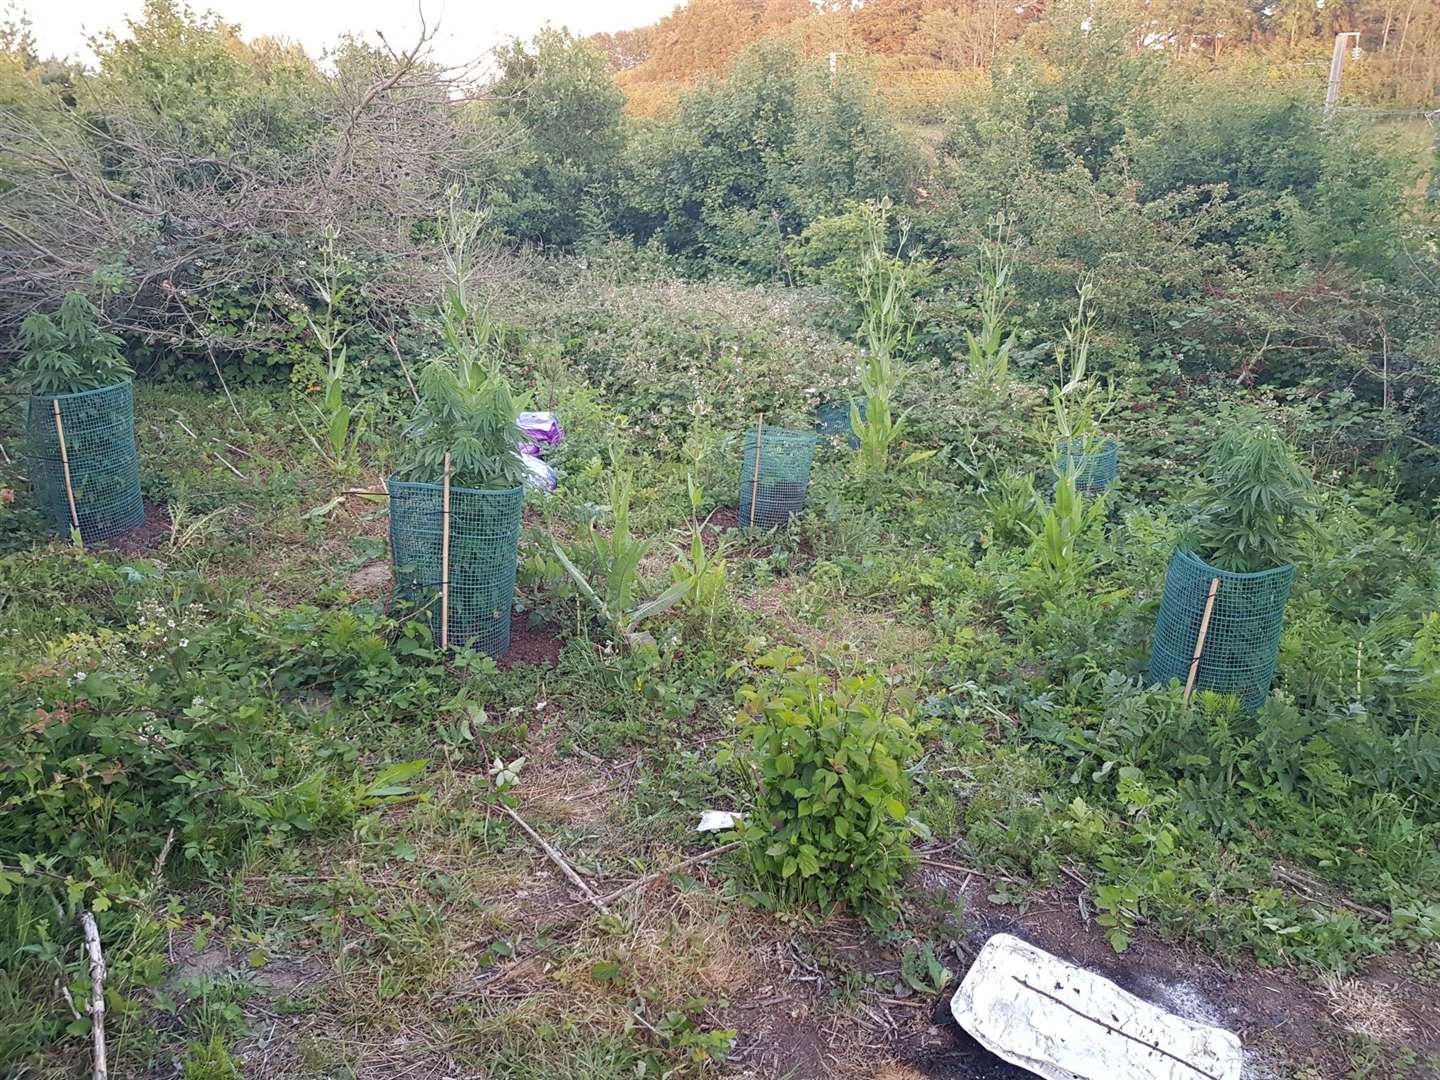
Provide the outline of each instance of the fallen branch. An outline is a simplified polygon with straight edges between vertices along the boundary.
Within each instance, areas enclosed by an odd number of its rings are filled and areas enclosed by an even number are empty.
[[[603,901],[583,878],[577,873],[560,852],[549,843],[537,832],[512,808],[501,803],[500,808],[516,822],[522,829],[541,849],[545,854],[580,891],[588,902],[603,914],[611,914]]]
[[[922,855],[920,861],[925,865],[954,872],[969,874],[977,876],[987,880],[1000,880],[1016,884],[1022,884],[1014,878],[1002,873],[983,871],[964,865],[926,857]]]
[[[672,867],[651,873],[599,898],[601,902],[607,904],[631,892],[639,890],[659,879],[708,861],[742,846],[743,841],[735,841],[686,859]]]
[[[80,920],[89,961],[91,980],[90,1004],[87,1010],[91,1020],[93,1044],[93,1080],[108,1080],[108,1074],[104,1021],[105,1010],[104,987],[107,972],[95,919],[92,913],[87,910],[81,913]]]

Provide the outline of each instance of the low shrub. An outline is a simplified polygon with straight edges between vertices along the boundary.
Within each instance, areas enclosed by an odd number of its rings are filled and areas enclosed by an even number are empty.
[[[909,808],[910,786],[904,769],[919,749],[906,712],[892,688],[874,674],[828,677],[804,663],[800,653],[781,649],[760,658],[759,667],[778,673],[777,686],[742,689],[741,741],[721,755],[720,764],[734,764],[754,796],[754,808],[740,831],[759,887],[786,904],[814,904],[827,911],[842,901],[869,915],[893,904],[895,887],[911,861]]]

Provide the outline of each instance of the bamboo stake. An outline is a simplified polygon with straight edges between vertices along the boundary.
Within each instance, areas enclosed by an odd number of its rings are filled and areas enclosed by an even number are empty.
[[[1184,702],[1188,706],[1192,696],[1204,645],[1207,636],[1213,608],[1221,579],[1217,577],[1211,581],[1206,603],[1197,637],[1184,694]]]
[[[447,452],[444,458],[444,472],[442,484],[441,597],[441,652],[448,651],[449,643],[450,534],[451,516],[450,500],[451,490],[451,454]]]
[[[749,519],[749,526],[753,528],[755,523],[762,450],[764,416],[763,412],[758,415],[756,434],[756,440],[752,479],[751,503]]]
[[[95,918],[89,910],[81,912],[80,918],[91,975],[91,992],[88,1012],[91,1019],[93,1043],[93,1080],[108,1080],[108,1069],[104,1021],[105,1013],[104,985],[107,973]]]
[[[79,540],[79,523],[75,497],[73,489],[71,472],[60,406],[58,398],[52,398],[53,417],[56,429],[62,465],[63,475],[72,525],[78,542],[83,549],[83,541]]]

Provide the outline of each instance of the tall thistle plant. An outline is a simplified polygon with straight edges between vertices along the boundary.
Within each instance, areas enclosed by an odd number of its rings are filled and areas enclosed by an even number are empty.
[[[346,343],[350,328],[340,316],[341,307],[351,288],[343,280],[335,247],[339,232],[332,226],[326,228],[320,275],[311,284],[325,306],[317,318],[306,314],[307,324],[323,355],[323,369],[320,374],[323,385],[323,394],[320,406],[310,402],[321,424],[322,432],[319,438],[302,424],[302,429],[332,470],[341,473],[354,473],[359,467],[359,445],[369,418],[368,409],[348,403],[345,390],[348,361],[348,347]]]
[[[1051,410],[1057,444],[1057,473],[1072,471],[1078,456],[1098,452],[1102,439],[1101,426],[1115,409],[1117,401],[1114,386],[1090,374],[1090,353],[1096,319],[1091,278],[1084,278],[1077,287],[1078,306],[1065,331],[1065,342],[1057,348],[1058,382],[1052,387]]]
[[[1215,567],[1234,572],[1256,572],[1292,563],[1315,509],[1312,479],[1280,432],[1254,410],[1242,410],[1228,416],[1222,433],[1209,450],[1204,463],[1203,489],[1186,537],[1190,549]]]
[[[862,478],[878,475],[888,470],[890,450],[903,434],[904,417],[894,415],[894,400],[901,380],[897,362],[911,346],[917,321],[914,310],[914,293],[926,267],[902,257],[909,227],[902,224],[895,254],[888,251],[889,202],[867,204],[863,209],[865,223],[864,244],[859,275],[858,295],[863,314],[859,331],[866,352],[861,372],[861,387],[865,405],[863,412],[854,401],[851,406],[851,426],[859,442],[855,465]]]
[[[967,365],[973,379],[982,385],[997,391],[1004,388],[1008,380],[1009,360],[1015,339],[1014,333],[1005,333],[1009,322],[1008,313],[1014,297],[1013,270],[1008,243],[1008,223],[1001,214],[992,222],[992,233],[981,246],[978,304],[980,315],[979,334],[967,331]]]

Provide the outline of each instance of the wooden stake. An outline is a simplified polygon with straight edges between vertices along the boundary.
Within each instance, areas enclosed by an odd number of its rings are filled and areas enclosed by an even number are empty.
[[[1214,604],[1221,580],[1217,577],[1212,579],[1195,646],[1184,693],[1184,702],[1188,706],[1192,696],[1203,649],[1207,635]]]
[[[83,542],[79,540],[79,528],[78,515],[72,482],[71,472],[60,406],[58,398],[52,398],[53,417],[56,429],[63,471],[63,475],[72,525],[78,542],[83,548]]]
[[[756,441],[752,479],[751,503],[749,519],[749,526],[753,528],[755,523],[762,450],[764,416],[763,412],[758,415],[756,434]]]
[[[448,622],[449,618],[450,552],[450,534],[451,454],[447,452],[444,458],[444,473],[442,483],[441,600],[441,646],[442,652],[448,651],[449,643]]]
[[[107,972],[95,919],[89,910],[81,912],[80,920],[89,961],[91,980],[91,992],[88,1012],[91,1019],[93,1047],[93,1080],[108,1080],[108,1069],[104,1021],[105,1011],[104,987]]]

